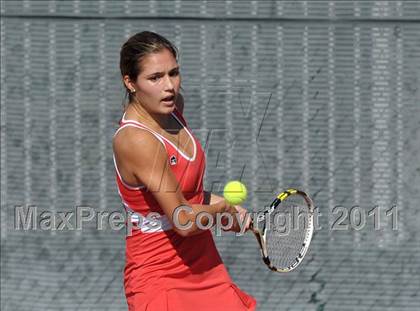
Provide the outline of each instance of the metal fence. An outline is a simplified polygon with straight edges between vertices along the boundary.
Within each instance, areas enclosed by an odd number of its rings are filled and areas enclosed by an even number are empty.
[[[150,1],[1,1],[1,310],[124,310],[126,306],[122,281],[125,230],[97,230],[94,222],[79,230],[15,230],[16,206],[37,206],[37,212],[70,212],[80,205],[93,207],[97,213],[122,210],[114,180],[111,141],[120,116],[123,91],[118,67],[120,46],[130,35],[143,30],[153,30],[166,36],[178,46],[186,101],[185,114],[189,125],[205,146],[207,158],[206,188],[219,193],[227,180],[242,178],[251,192],[246,207],[256,211],[269,202],[275,192],[290,186],[302,188],[314,196],[319,213],[319,228],[315,234],[311,250],[297,271],[283,275],[272,274],[261,262],[258,249],[251,234],[239,238],[229,233],[215,239],[234,282],[258,299],[258,310],[415,310],[419,307],[420,261],[419,225],[420,145],[420,4],[416,1]]]

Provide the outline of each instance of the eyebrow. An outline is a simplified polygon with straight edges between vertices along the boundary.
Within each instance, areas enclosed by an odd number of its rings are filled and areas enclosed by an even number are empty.
[[[155,72],[146,76],[148,77],[152,77],[156,75],[161,75],[165,73],[163,72]],[[171,72],[175,70],[179,70],[180,66],[178,66],[173,68],[168,72]]]

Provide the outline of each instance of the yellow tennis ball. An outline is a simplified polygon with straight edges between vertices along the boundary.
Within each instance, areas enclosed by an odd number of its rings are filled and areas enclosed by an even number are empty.
[[[223,195],[224,193],[224,197],[229,204],[234,205],[238,205],[242,203],[246,200],[247,196],[247,190],[245,185],[239,181],[230,181],[225,185]]]

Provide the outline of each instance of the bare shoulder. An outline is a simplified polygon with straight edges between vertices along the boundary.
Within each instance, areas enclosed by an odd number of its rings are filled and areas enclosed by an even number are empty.
[[[113,149],[115,154],[119,159],[124,160],[132,161],[137,164],[140,162],[147,162],[150,160],[157,158],[166,158],[166,152],[162,143],[153,134],[146,130],[129,126],[119,131],[113,138]]]
[[[128,127],[121,130],[115,136],[113,142],[113,146],[116,164],[123,179],[131,185],[141,185],[153,192],[158,201],[161,206],[165,204],[162,198],[166,197],[167,192],[166,189],[177,189],[178,185],[169,168],[166,150],[164,144],[153,134],[144,129],[132,127]],[[173,202],[175,198],[171,197],[167,202]],[[159,190],[163,192],[163,197],[161,198]],[[162,188],[162,182],[166,186]]]

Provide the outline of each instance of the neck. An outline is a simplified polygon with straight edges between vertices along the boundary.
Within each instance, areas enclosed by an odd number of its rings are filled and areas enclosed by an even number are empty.
[[[129,118],[139,122],[144,123],[149,126],[156,129],[165,129],[169,126],[170,122],[170,115],[162,114],[154,114],[149,112],[145,109],[139,104],[134,103],[130,103],[125,111]]]

